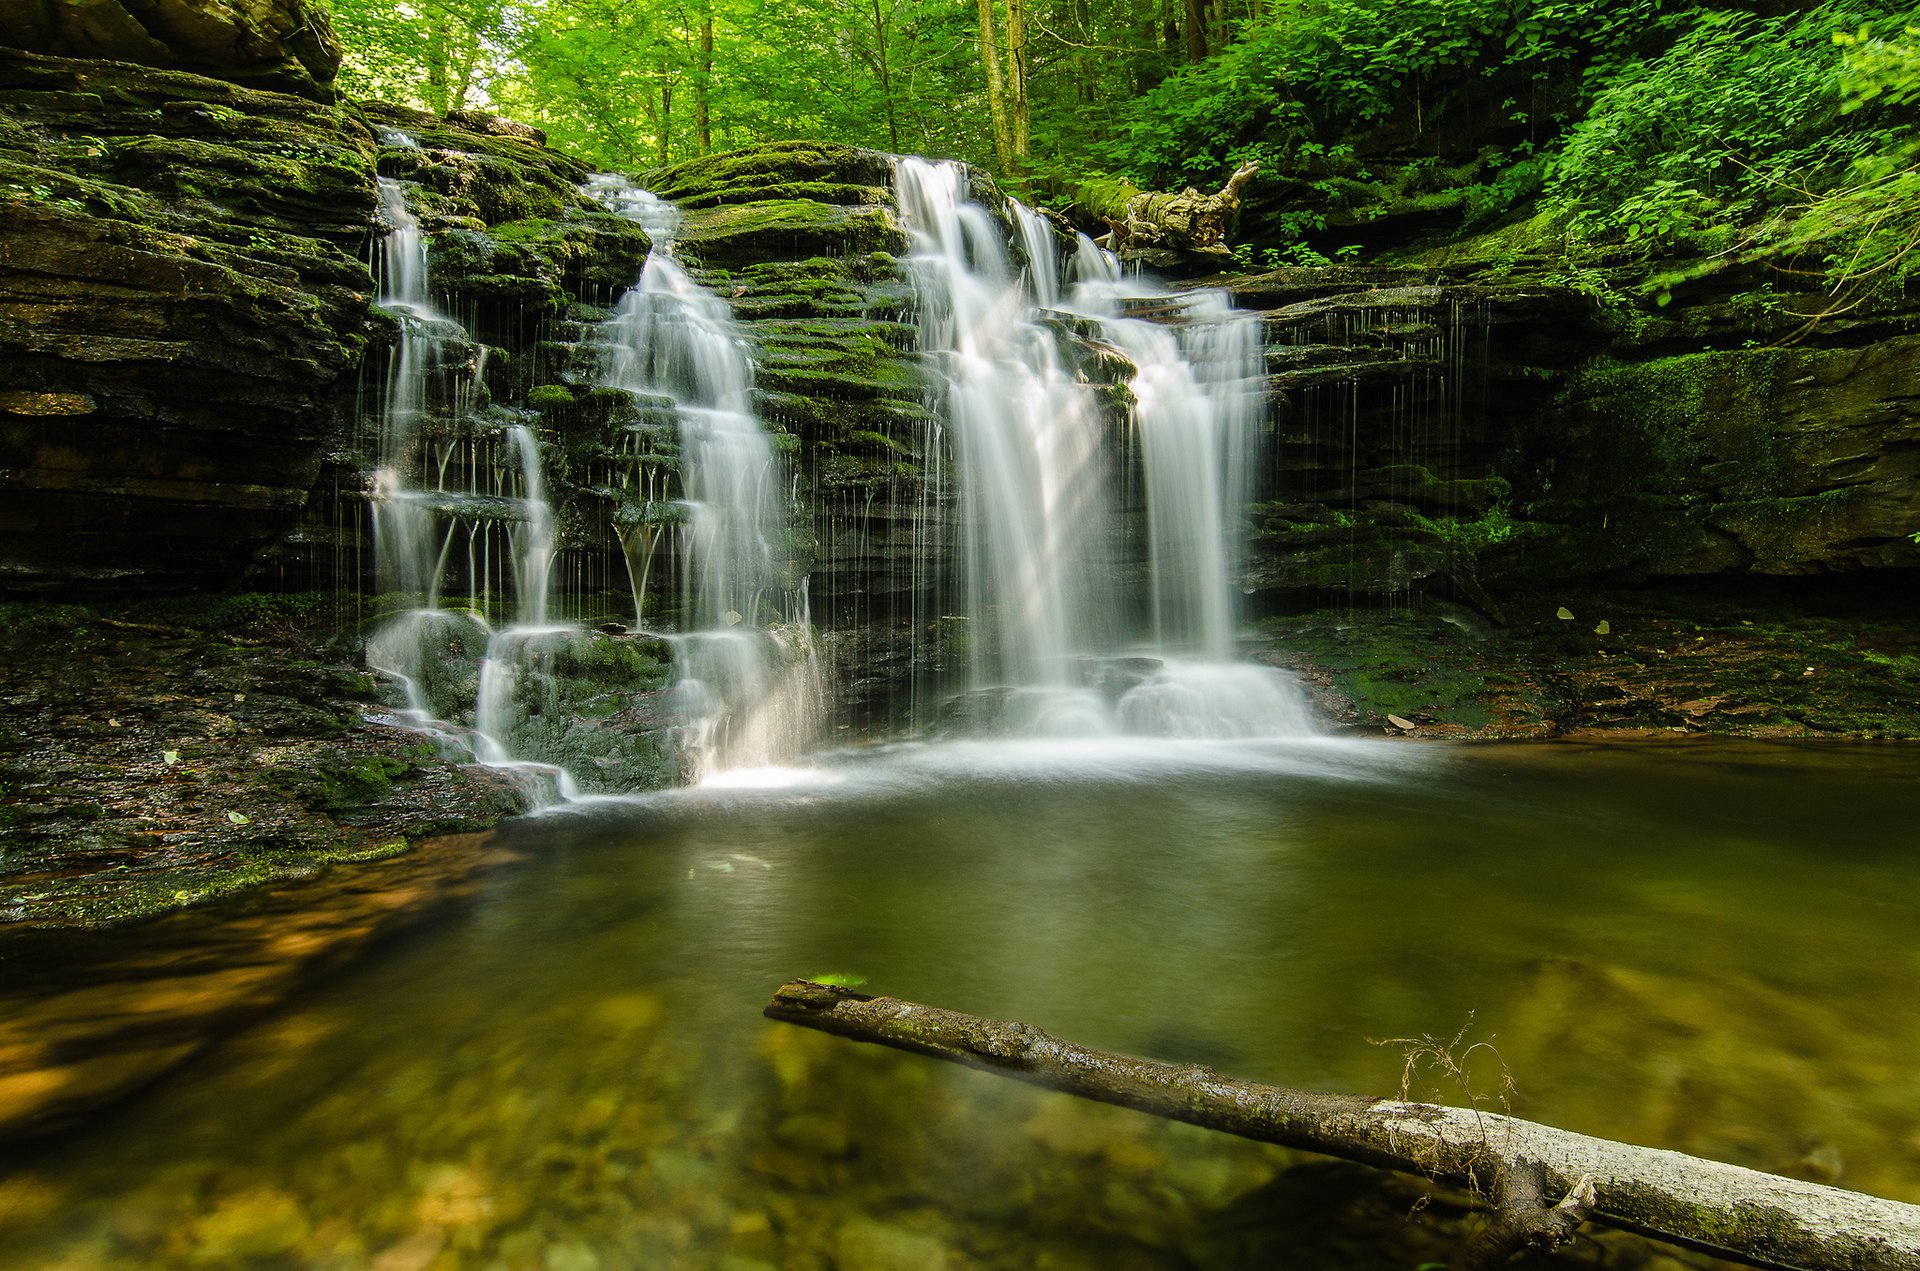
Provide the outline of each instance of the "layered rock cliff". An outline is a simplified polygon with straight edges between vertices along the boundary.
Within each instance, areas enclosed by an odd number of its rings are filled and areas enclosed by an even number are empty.
[[[184,73],[13,52],[0,56],[0,190],[12,214],[0,232],[0,456],[0,565],[9,588],[269,586],[365,593],[372,585],[371,479],[394,324],[378,309],[376,176],[397,180],[427,236],[435,304],[461,324],[466,344],[433,390],[447,456],[514,478],[506,430],[534,430],[555,504],[565,585],[586,617],[622,617],[631,573],[623,539],[641,483],[672,478],[672,455],[634,452],[648,406],[606,383],[606,319],[648,255],[647,234],[586,190],[587,171],[508,120],[324,104]],[[1501,591],[1565,584],[1875,571],[1920,565],[1914,315],[1893,305],[1772,348],[1794,325],[1758,287],[1698,286],[1664,310],[1604,307],[1548,261],[1459,249],[1398,269],[1300,268],[1206,280],[1264,316],[1271,407],[1250,520],[1255,542],[1244,583],[1256,613],[1438,592],[1498,614]],[[925,606],[929,554],[954,541],[948,468],[927,398],[889,157],[836,145],[782,142],[641,175],[681,210],[676,253],[694,275],[728,301],[755,351],[758,407],[792,457],[799,515],[783,545],[792,572],[811,574],[815,621],[863,647],[845,661],[878,684],[908,673],[889,635]],[[1127,395],[1120,383],[1104,398],[1116,439],[1125,434]]]
[[[157,587],[209,586],[230,582],[300,516],[327,440],[347,426],[358,368],[369,344],[367,248],[374,210],[372,135],[344,110],[186,74],[0,50],[0,447],[0,579],[13,588],[94,583]]]

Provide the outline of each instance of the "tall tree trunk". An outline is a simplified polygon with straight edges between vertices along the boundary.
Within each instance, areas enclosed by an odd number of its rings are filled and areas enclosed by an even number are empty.
[[[445,114],[450,108],[448,85],[449,38],[448,19],[444,13],[435,11],[429,15],[425,42],[426,70],[425,98],[429,109],[435,114]]]
[[[882,6],[882,0],[872,0],[872,11],[876,41],[876,64],[880,86],[885,104],[891,149],[897,153],[901,150],[899,130],[889,64],[889,53],[887,41],[887,18]]]
[[[1096,67],[1090,50],[1083,48],[1074,53],[1072,59],[1076,80],[1075,101],[1084,106],[1090,106],[1096,102],[1097,82]],[[1072,0],[1071,10],[1081,45],[1089,45],[1095,42],[1089,0]]]
[[[1207,0],[1185,0],[1185,19],[1183,27],[1185,51],[1188,63],[1196,63],[1204,60],[1209,54],[1207,31]]]
[[[979,48],[986,79],[997,161],[1002,171],[1010,171],[1013,165],[1013,148],[1008,116],[1006,94],[1001,68],[998,40],[995,28],[994,0],[978,0],[979,28]]]
[[[1010,127],[1013,157],[1017,168],[1024,169],[1031,150],[1031,125],[1029,99],[1029,64],[1026,25],[1026,0],[1007,0],[1007,39]]]
[[[469,31],[461,53],[458,75],[449,93],[449,110],[465,109],[473,83],[481,50],[481,41],[477,33]]]
[[[714,62],[714,19],[710,8],[703,13],[699,41],[699,56],[694,85],[694,118],[698,148],[701,155],[712,152],[712,141],[709,94]]]
[[[660,90],[660,109],[656,119],[656,150],[658,162],[663,166],[670,161],[671,115],[673,88],[671,80],[662,83]]]

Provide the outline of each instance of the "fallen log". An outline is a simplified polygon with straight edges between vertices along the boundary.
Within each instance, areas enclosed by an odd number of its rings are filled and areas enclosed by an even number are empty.
[[[781,986],[763,1012],[769,1018],[978,1068],[1077,1095],[1261,1141],[1329,1155],[1469,1188],[1492,1201],[1494,1214],[1457,1265],[1494,1266],[1522,1248],[1562,1244],[1586,1218],[1749,1265],[1810,1271],[1920,1271],[1920,1207],[1662,1150],[1599,1139],[1491,1112],[1379,1098],[1321,1093],[1235,1080],[1203,1066],[1162,1063],[1079,1046],[1024,1023],[985,1018],[797,979]]]
[[[1074,192],[1074,207],[1081,217],[1106,224],[1109,231],[1101,243],[1122,255],[1154,248],[1227,257],[1225,234],[1245,187],[1259,171],[1256,163],[1243,164],[1218,192],[1207,196],[1191,186],[1181,193],[1142,191],[1124,182],[1098,182],[1085,184]]]

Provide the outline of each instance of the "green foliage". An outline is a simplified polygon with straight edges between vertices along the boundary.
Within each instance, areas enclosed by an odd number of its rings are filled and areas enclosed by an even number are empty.
[[[1662,0],[1294,0],[1273,5],[1218,56],[1180,71],[1126,107],[1115,139],[1094,151],[1111,168],[1152,184],[1188,177],[1211,177],[1239,162],[1255,158],[1269,171],[1305,174],[1340,170],[1335,140],[1392,117],[1404,117],[1421,131],[1435,107],[1465,94],[1485,97],[1485,106],[1506,111],[1512,123],[1532,121],[1536,89],[1570,77],[1590,61],[1615,54],[1656,22]]]
[[[1770,19],[1725,10],[1696,13],[1682,37],[1662,55],[1621,65],[1608,76],[1588,115],[1568,132],[1547,193],[1577,236],[1654,253],[1688,252],[1730,260],[1763,260],[1830,284],[1831,299],[1807,311],[1809,317],[1857,303],[1885,286],[1903,284],[1913,271],[1912,248],[1920,232],[1920,151],[1903,108],[1920,97],[1920,55],[1911,36],[1919,11],[1910,5],[1833,2]]]
[[[438,113],[483,104],[485,84],[503,65],[513,17],[511,0],[329,0],[333,24],[342,41],[345,55],[338,86],[351,96],[412,105]]]

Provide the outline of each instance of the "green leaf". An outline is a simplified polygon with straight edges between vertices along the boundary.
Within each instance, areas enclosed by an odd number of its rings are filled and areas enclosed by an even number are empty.
[[[858,988],[868,982],[866,977],[851,973],[826,973],[804,977],[816,983],[833,987],[850,988]]]

